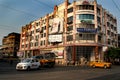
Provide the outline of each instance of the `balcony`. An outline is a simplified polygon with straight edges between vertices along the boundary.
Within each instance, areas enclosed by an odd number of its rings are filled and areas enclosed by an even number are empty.
[[[78,14],[82,14],[80,13],[85,14],[89,14],[87,13],[92,14],[94,14],[94,10],[78,10],[74,13]]]

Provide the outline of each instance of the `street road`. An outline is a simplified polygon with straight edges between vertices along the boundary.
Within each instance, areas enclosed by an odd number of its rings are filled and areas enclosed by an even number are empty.
[[[120,80],[120,66],[112,66],[112,68],[110,69],[97,68],[93,68],[86,66],[57,66],[54,68],[43,68],[40,70],[23,71],[16,71],[15,69],[15,65],[17,64],[10,65],[9,63],[1,62],[0,63],[0,80]]]

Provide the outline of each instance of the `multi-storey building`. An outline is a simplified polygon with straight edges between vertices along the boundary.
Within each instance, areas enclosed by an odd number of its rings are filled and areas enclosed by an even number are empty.
[[[74,63],[82,58],[84,58],[88,61],[90,61],[98,59],[103,60],[104,58],[104,54],[105,50],[109,47],[116,47],[118,46],[117,26],[117,21],[115,17],[103,8],[102,7],[101,5],[97,4],[97,1],[95,0],[78,0],[71,3],[70,4],[68,0],[65,0],[65,2],[59,5],[56,5],[53,12],[41,18],[26,25],[22,27],[21,38],[20,47],[20,51],[23,52],[23,57],[29,57],[40,54],[50,51],[55,52],[57,55],[56,62],[65,63],[68,61],[72,61]]]
[[[16,57],[17,55],[18,50],[19,52],[20,40],[20,34],[18,33],[13,33],[15,32],[11,33],[9,33],[6,37],[5,35],[2,41],[2,53],[6,56],[11,56]]]

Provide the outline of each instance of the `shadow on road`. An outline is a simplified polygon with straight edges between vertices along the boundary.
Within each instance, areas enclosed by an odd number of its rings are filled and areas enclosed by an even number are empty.
[[[9,62],[0,62],[0,66],[1,64],[0,69],[0,74],[20,74],[25,73],[23,74],[27,74],[31,73],[29,74],[34,73],[41,73],[52,72],[65,71],[79,70],[84,69],[91,69],[89,67],[85,66],[56,66],[53,68],[41,68],[40,70],[36,70],[24,71],[17,71],[16,68],[15,68],[17,63],[15,62],[12,63],[14,64],[10,64]]]

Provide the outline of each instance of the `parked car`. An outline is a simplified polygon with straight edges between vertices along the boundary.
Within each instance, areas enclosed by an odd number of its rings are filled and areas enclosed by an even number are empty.
[[[111,66],[112,64],[108,62],[100,61],[91,61],[89,65],[89,66],[93,67],[97,67],[106,68],[111,68]]]
[[[50,52],[42,54],[35,56],[31,57],[37,59],[38,59],[41,65],[41,67],[47,67],[45,66],[50,67],[54,67],[55,65],[55,57],[56,57],[54,53]]]
[[[40,65],[41,66],[38,60],[33,58],[28,58],[24,59],[19,63],[16,65],[16,70],[25,70],[36,69],[40,69]]]

